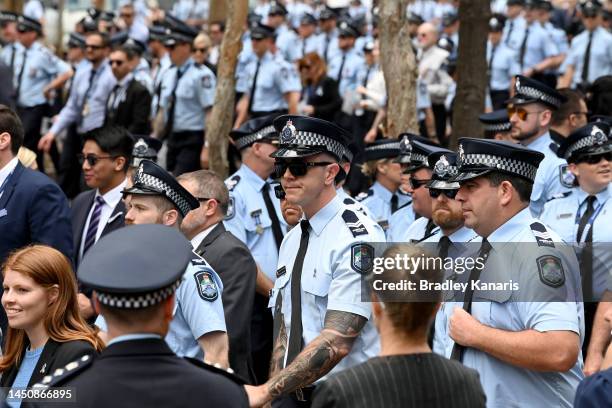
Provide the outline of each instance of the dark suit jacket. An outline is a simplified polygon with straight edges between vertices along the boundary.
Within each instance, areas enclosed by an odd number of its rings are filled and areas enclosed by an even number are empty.
[[[91,344],[85,341],[78,340],[60,343],[50,339],[44,347],[41,355],[28,383],[28,388],[39,382],[47,375],[51,375],[59,368],[63,368],[69,363],[86,354],[91,354],[96,351]],[[0,387],[11,387],[18,373],[19,366],[12,366],[2,374],[0,381]]]
[[[147,135],[151,132],[150,123],[150,116],[152,96],[144,85],[134,79],[128,85],[125,98],[117,107],[114,113],[107,112],[105,120],[105,125],[116,125],[125,127],[131,133],[135,135]]]
[[[0,104],[5,105],[14,109],[15,100],[13,81],[13,73],[10,67],[0,60]]]
[[[86,221],[91,208],[93,206],[96,190],[88,190],[78,195],[74,200],[72,204],[72,230],[74,246],[73,246],[75,262],[76,265],[80,264],[79,251]],[[126,209],[122,199],[114,209],[109,220],[104,227],[101,237],[124,226]]]
[[[342,99],[338,90],[338,83],[330,77],[324,77],[314,88],[313,92],[307,99],[307,104],[314,106],[314,112],[313,117],[319,118],[324,120],[333,121],[336,114],[342,108]],[[304,88],[304,92],[306,92],[306,88]]]
[[[178,408],[201,407],[248,407],[247,395],[243,387],[213,367],[179,358],[173,353],[163,339],[139,339],[112,344],[95,357],[50,382],[50,387],[68,387],[76,390],[77,402],[53,403],[53,407],[82,408],[108,407],[119,408],[150,407]],[[34,406],[48,407],[47,403]]]
[[[485,407],[486,398],[476,371],[461,364],[432,353],[375,357],[363,363],[340,372],[318,386],[315,390],[312,408],[335,407],[357,408],[364,407],[406,408],[411,407],[436,408],[472,408]]]
[[[248,248],[230,232],[226,230],[221,221],[205,238],[195,251],[209,263],[221,278],[223,285],[222,299],[229,341],[229,361],[232,368],[237,374],[246,380],[252,380],[250,371],[251,337],[251,319],[257,270],[256,264]]]

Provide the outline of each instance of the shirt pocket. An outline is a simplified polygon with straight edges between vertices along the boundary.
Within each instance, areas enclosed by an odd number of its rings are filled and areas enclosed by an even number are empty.
[[[512,330],[512,325],[513,317],[510,300],[512,295],[512,290],[486,290],[474,292],[473,303],[479,303],[478,311],[478,315],[473,315],[482,323],[499,329]]]
[[[275,314],[276,310],[274,309],[276,305],[277,298],[279,293],[283,292],[285,287],[286,287],[290,277],[290,272],[287,273],[286,266],[282,266],[279,270],[285,269],[284,274],[278,277],[271,292],[268,307],[272,309],[272,313]],[[286,301],[283,299],[283,303]]]
[[[311,312],[315,315],[313,321],[321,323],[314,329],[321,329],[324,323],[325,315],[327,311],[328,296],[332,279],[331,276],[322,271],[316,271],[316,269],[311,269],[303,268],[301,282],[303,292],[305,299],[302,299],[302,304],[308,307],[313,309],[306,312],[307,313]]]

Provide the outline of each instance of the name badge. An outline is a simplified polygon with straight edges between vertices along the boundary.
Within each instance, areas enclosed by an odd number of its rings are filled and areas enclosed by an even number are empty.
[[[250,214],[254,219],[256,227],[256,233],[259,235],[263,234],[264,230],[264,229],[261,224],[261,217],[262,211],[263,210],[259,209],[251,212]]]
[[[564,213],[566,214],[561,214],[557,216],[557,219],[562,219],[569,218],[574,214],[568,213]]]

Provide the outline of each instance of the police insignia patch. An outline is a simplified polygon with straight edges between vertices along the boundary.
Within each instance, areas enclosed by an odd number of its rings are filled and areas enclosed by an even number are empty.
[[[231,192],[240,181],[241,177],[239,175],[235,175],[230,179],[225,181],[226,186],[230,192]]]
[[[591,137],[592,135],[594,139],[594,144],[598,145],[602,145],[606,143],[608,138],[607,137],[605,133],[598,127],[597,126],[593,126],[591,133]]]
[[[445,155],[442,155],[439,160],[435,163],[434,170],[435,174],[439,177],[443,177],[447,175],[450,171],[450,165]]]
[[[230,197],[229,199],[228,206],[226,214],[224,218],[224,220],[228,220],[232,219],[235,215],[235,202],[234,197]]]
[[[561,260],[557,257],[549,255],[538,257],[537,262],[540,280],[548,286],[556,288],[563,286],[565,282],[565,276]]]
[[[400,147],[400,155],[405,156],[406,156],[410,155],[412,151],[412,147],[410,144],[408,136],[403,136],[400,142],[399,149]]]
[[[354,237],[368,234],[368,232],[364,225],[361,222],[357,216],[353,211],[347,209],[343,212],[342,217],[353,236]]]
[[[206,271],[198,271],[194,276],[198,290],[199,296],[204,300],[212,302],[218,298],[218,290],[213,278],[210,272]]]
[[[461,167],[463,162],[465,159],[465,153],[462,145],[460,144],[458,149],[457,164],[458,167]]]
[[[208,89],[212,87],[212,81],[210,76],[209,75],[205,75],[207,76],[202,77],[202,87]]]
[[[291,120],[288,120],[285,126],[282,130],[280,136],[280,140],[281,144],[289,144],[295,139],[297,131]]]
[[[371,189],[367,191],[369,192],[362,192],[358,194],[355,198],[355,200],[360,202],[364,200],[366,198],[372,195],[373,195],[373,190]]]
[[[574,186],[574,182],[575,178],[574,174],[570,171],[567,164],[563,164],[559,166],[559,177],[561,184],[565,187],[569,188],[573,188]]]
[[[373,264],[374,254],[374,249],[371,245],[364,243],[360,243],[358,244],[354,244],[351,248],[351,268],[362,275],[368,273],[371,269]]]
[[[533,234],[539,246],[555,247],[552,239],[544,224],[539,222],[535,222],[530,225]]]

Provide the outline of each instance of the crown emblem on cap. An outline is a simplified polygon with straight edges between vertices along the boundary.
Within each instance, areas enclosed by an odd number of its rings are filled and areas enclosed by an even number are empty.
[[[342,22],[341,22],[339,27],[340,29],[344,29],[348,28],[348,24],[344,21]]]
[[[140,138],[139,139],[134,146],[134,152],[136,152],[140,154],[144,154],[148,150],[148,146],[144,139]]]
[[[447,175],[450,171],[450,165],[445,155],[442,155],[439,160],[435,163],[434,170],[435,174],[439,177],[443,177]]]
[[[412,147],[407,136],[404,136],[401,140],[399,146],[401,155],[410,155],[412,151]]]
[[[591,135],[594,139],[594,143],[598,145],[602,145],[606,143],[607,141],[607,137],[603,131],[598,127],[594,125],[591,131]]]
[[[460,143],[458,150],[457,163],[458,167],[461,167],[462,164],[465,159],[465,153],[462,145]]]
[[[289,144],[295,139],[297,131],[291,120],[288,120],[281,132],[280,139],[281,143],[284,144]]]

